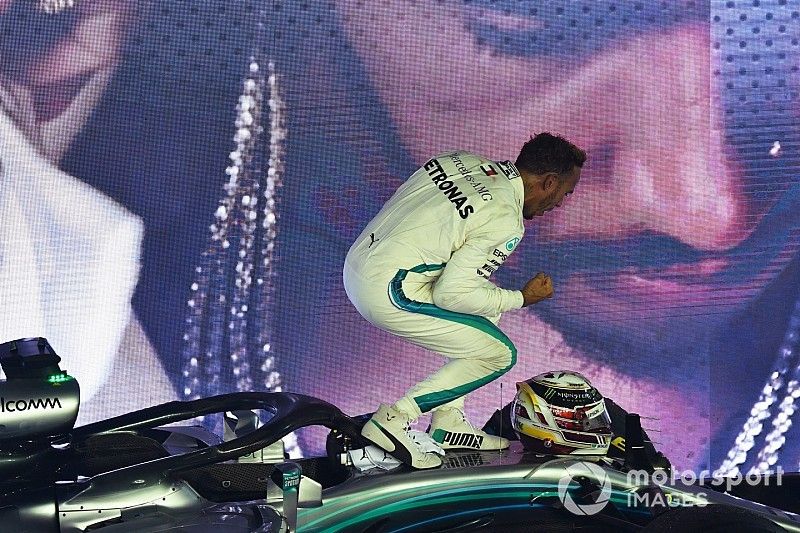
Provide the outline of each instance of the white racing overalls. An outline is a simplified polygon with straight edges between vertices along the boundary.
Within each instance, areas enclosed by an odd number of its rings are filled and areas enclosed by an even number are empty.
[[[361,315],[375,326],[449,358],[442,368],[412,388],[395,406],[414,417],[443,405],[463,408],[463,396],[503,375],[515,364],[517,352],[512,342],[496,325],[502,312],[523,307],[522,292],[497,287],[487,279],[514,250],[524,233],[522,220],[523,186],[519,172],[511,162],[498,162],[465,152],[450,152],[431,159],[402,185],[367,226],[349,250],[344,266],[344,285],[349,298]]]

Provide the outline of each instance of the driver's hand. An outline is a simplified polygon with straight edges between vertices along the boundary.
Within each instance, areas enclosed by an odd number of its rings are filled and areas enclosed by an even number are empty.
[[[523,294],[524,301],[523,306],[528,306],[536,303],[542,300],[553,296],[553,290],[552,279],[547,275],[541,272],[531,279],[527,282],[521,291]]]

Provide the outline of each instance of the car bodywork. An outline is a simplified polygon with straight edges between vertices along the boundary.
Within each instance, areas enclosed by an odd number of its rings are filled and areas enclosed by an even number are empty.
[[[42,343],[25,365],[15,351],[16,363],[3,365],[8,379],[0,382],[5,402],[21,391],[42,390],[55,402],[31,404],[14,396],[13,401],[24,407],[5,421],[6,435],[0,434],[0,530],[18,533],[152,532],[419,531],[548,531],[586,529],[593,531],[661,531],[666,525],[690,532],[689,525],[732,521],[750,531],[800,531],[798,477],[784,476],[788,486],[749,496],[763,503],[737,497],[733,486],[725,493],[716,486],[672,480],[664,468],[655,467],[641,453],[641,427],[628,436],[625,458],[533,455],[516,442],[508,450],[491,452],[448,451],[440,468],[418,472],[402,465],[390,471],[360,471],[340,459],[366,446],[359,434],[366,417],[348,417],[332,404],[312,397],[288,393],[237,393],[185,402],[171,402],[73,429],[77,412],[76,385],[59,367]],[[330,428],[327,456],[288,460],[281,438],[297,430],[314,424]],[[174,425],[216,413],[238,414],[227,440],[200,427]],[[264,424],[243,423],[242,413],[264,412]],[[39,407],[57,404],[67,408],[42,416]],[[8,363],[11,352],[0,345],[0,362]],[[782,509],[762,504],[778,500]]]

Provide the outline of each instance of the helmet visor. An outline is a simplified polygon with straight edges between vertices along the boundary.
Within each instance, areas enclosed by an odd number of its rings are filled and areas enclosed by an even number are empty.
[[[571,408],[558,407],[551,405],[549,406],[555,422],[559,428],[574,431],[603,434],[611,434],[611,425],[610,418],[605,408],[603,401],[590,405]]]

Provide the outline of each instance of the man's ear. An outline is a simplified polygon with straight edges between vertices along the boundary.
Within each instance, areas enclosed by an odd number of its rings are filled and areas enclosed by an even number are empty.
[[[544,174],[544,179],[541,181],[544,191],[548,193],[554,191],[558,187],[559,183],[558,174],[555,172],[549,172]]]

